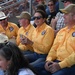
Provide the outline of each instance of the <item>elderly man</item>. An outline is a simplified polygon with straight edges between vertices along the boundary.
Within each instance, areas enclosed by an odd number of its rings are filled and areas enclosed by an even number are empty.
[[[32,40],[32,34],[34,30],[34,26],[30,24],[31,17],[30,13],[29,13],[25,11],[24,11],[18,16],[15,17],[19,18],[19,22],[21,27],[20,28],[18,32],[18,35],[16,40],[17,42],[18,47],[25,53],[23,54],[28,54],[33,52],[33,48],[28,45],[24,44],[25,42],[24,38],[26,37],[31,40]]]
[[[74,47],[75,43],[75,4],[71,4],[69,5],[63,9],[60,10],[64,13],[65,24],[67,24],[65,28],[61,29],[58,33],[56,37],[53,45],[52,48],[51,48],[46,60],[45,69],[49,72],[53,74],[51,75],[75,75],[75,45]]]
[[[3,13],[5,12],[0,11],[0,33],[2,33],[6,35],[6,37],[7,35],[9,39],[13,39],[12,38],[16,39],[18,30],[19,28],[16,24],[9,22],[8,21],[7,16]]]

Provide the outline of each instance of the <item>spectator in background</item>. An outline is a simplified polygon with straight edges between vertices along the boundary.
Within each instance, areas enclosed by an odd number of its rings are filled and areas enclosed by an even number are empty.
[[[29,4],[28,0],[23,1],[19,6],[18,11],[18,12],[27,11],[29,11]]]
[[[26,37],[31,40],[32,40],[32,34],[34,30],[34,26],[30,24],[31,17],[30,13],[29,13],[25,11],[23,11],[19,16],[15,16],[19,19],[20,26],[21,26],[19,30],[18,31],[18,35],[16,40],[17,42],[18,47],[22,50],[24,54],[31,53],[33,52],[33,48],[28,45],[23,45],[22,41],[24,41],[24,37]]]
[[[17,46],[17,45],[14,44],[10,42],[5,42],[7,43],[0,43],[0,69],[4,71],[4,74],[2,74],[1,70],[0,73],[0,75],[34,75],[38,75],[33,68],[29,65],[28,61],[25,57],[25,55],[24,57],[20,50]]]
[[[0,33],[2,33],[6,35],[9,39],[14,39],[15,42],[17,35],[17,33],[19,28],[16,24],[9,22],[8,21],[7,16],[3,13],[5,12],[0,11]]]
[[[50,25],[51,21],[52,18],[56,18],[55,17],[57,13],[55,7],[55,1],[54,0],[50,0],[48,3],[48,6],[50,13],[48,16],[47,20],[47,24]]]
[[[36,7],[36,10],[34,11],[39,10],[43,10],[46,14],[45,7],[43,4],[38,4]]]
[[[51,1],[55,2],[55,9],[58,14],[59,10],[59,0],[53,0]],[[48,7],[46,10],[47,15],[50,15],[50,12]],[[50,1],[51,0],[49,0],[49,1]]]

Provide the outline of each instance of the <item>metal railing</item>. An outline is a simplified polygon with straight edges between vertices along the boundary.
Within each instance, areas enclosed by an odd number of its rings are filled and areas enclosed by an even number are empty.
[[[0,7],[0,11],[13,7],[19,4],[25,0],[22,0],[9,5],[8,4],[14,0],[10,0],[12,1],[9,1],[5,3],[0,4],[1,8]]]

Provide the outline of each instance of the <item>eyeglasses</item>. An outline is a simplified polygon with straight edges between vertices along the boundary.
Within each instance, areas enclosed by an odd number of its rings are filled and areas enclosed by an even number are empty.
[[[48,6],[53,6],[55,4],[48,4]]]
[[[6,20],[6,18],[2,19],[0,21]]]
[[[44,17],[40,16],[34,16],[33,19],[35,20],[36,19],[38,20]]]

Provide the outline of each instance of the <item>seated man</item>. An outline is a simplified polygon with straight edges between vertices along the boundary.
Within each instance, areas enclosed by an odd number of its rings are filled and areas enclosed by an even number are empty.
[[[5,14],[4,12],[0,11],[0,33],[4,34],[10,39],[14,39],[15,42],[17,35],[17,34],[19,27],[15,24],[7,21],[9,20],[6,18],[8,18]]]
[[[33,52],[33,48],[28,45],[26,45],[24,44],[23,46],[22,39],[24,43],[24,37],[26,37],[31,40],[32,40],[32,34],[34,30],[35,29],[33,25],[30,24],[31,17],[30,13],[29,13],[25,11],[23,11],[19,16],[15,16],[19,19],[20,26],[21,26],[19,30],[18,31],[18,35],[16,40],[17,42],[18,47],[22,50],[24,54],[32,53]]]

